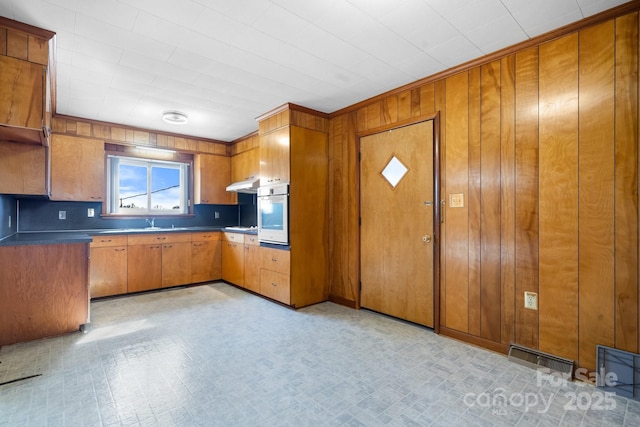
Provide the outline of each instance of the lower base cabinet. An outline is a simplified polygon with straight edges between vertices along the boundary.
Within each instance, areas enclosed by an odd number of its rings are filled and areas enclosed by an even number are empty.
[[[126,246],[119,246],[115,247],[103,247],[91,248],[90,253],[90,297],[93,298],[127,293],[127,269],[128,259]]]
[[[146,245],[132,245],[128,246],[128,260],[127,291],[130,293],[162,288],[162,248],[161,244],[148,244]]]
[[[260,272],[260,293],[265,296],[288,305],[290,304],[290,275],[262,268]]]
[[[93,298],[127,293],[127,279],[128,261],[127,240],[126,236],[112,236],[108,237],[96,237],[90,245],[89,282],[89,287],[90,297]]]
[[[222,279],[239,286],[244,286],[244,269],[245,265],[244,256],[244,238],[243,234],[237,233],[223,233],[222,238]]]
[[[168,287],[182,285],[191,283],[192,276],[191,267],[191,241],[185,242],[166,243],[162,245],[162,287]]]
[[[218,280],[222,277],[221,260],[221,243],[219,239],[219,233],[207,233],[194,236],[191,246],[191,283],[197,283]]]
[[[222,278],[220,232],[205,232],[177,233],[164,233],[118,234],[94,236],[90,248],[89,281],[91,298],[152,290],[167,287],[218,280]]]
[[[288,305],[291,305],[290,263],[290,252],[288,251],[264,247],[260,247],[260,293],[265,296]]]
[[[244,288],[256,293],[260,293],[260,289],[261,249],[257,241],[257,236],[251,235],[245,236],[244,253]]]
[[[87,278],[88,274],[89,243],[13,246],[0,247],[0,345],[1,346],[78,331],[79,327],[89,321]]]

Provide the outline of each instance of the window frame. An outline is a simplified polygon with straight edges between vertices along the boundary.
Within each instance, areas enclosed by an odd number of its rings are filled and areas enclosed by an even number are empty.
[[[173,152],[159,153],[137,153],[144,150],[127,147],[123,150],[105,151],[105,203],[103,203],[103,217],[117,219],[157,217],[166,218],[177,217],[181,218],[194,216],[193,211],[193,187],[194,183],[193,176],[194,171],[193,156]],[[160,165],[164,164],[174,166],[181,169],[181,185],[185,185],[186,189],[182,190],[181,200],[185,205],[185,209],[178,213],[173,210],[158,210],[148,209],[144,212],[118,212],[117,208],[112,211],[111,207],[118,204],[118,194],[113,194],[112,189],[117,183],[118,175],[113,173],[114,167],[116,168],[119,161],[113,167],[111,159],[123,159],[128,163],[145,165],[149,167],[154,164]],[[147,172],[147,179],[149,179],[150,167]]]

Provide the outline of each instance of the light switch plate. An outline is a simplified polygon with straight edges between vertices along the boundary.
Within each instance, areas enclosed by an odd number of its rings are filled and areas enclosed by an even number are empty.
[[[88,208],[87,212],[87,216],[90,217],[94,217],[95,215],[95,213],[94,208]]]
[[[66,220],[66,211],[59,211],[59,219],[62,220]]]
[[[463,193],[457,193],[455,194],[449,194],[449,201],[450,207],[455,208],[459,208],[464,207],[464,197]]]

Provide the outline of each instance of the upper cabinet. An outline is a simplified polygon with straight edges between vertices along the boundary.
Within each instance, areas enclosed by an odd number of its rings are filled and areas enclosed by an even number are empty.
[[[46,152],[47,148],[42,146],[7,142],[0,142],[0,194],[29,195],[48,196],[48,186],[46,170],[47,153]]]
[[[261,185],[268,185],[280,182],[290,182],[290,158],[289,154],[290,134],[290,128],[285,126],[260,136],[260,181]]]
[[[48,76],[50,42],[55,33],[0,18],[0,88],[0,140],[7,141],[48,145],[50,132],[51,110],[50,82]]]
[[[254,148],[235,155],[231,158],[231,181],[234,182],[242,181],[253,178],[257,178],[260,174],[260,153],[258,148]]]
[[[194,160],[194,198],[196,204],[235,204],[235,194],[226,191],[226,187],[231,183],[231,166],[229,157],[209,154],[196,154]]]
[[[104,140],[85,138],[54,134],[52,138],[50,151],[51,161],[50,171],[51,177],[51,200],[80,201],[104,201],[105,184],[105,163]]]

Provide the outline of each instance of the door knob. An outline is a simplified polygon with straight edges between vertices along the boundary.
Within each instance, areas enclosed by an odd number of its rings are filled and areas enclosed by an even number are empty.
[[[423,242],[428,243],[432,242],[431,241],[431,235],[424,235],[422,238]]]

